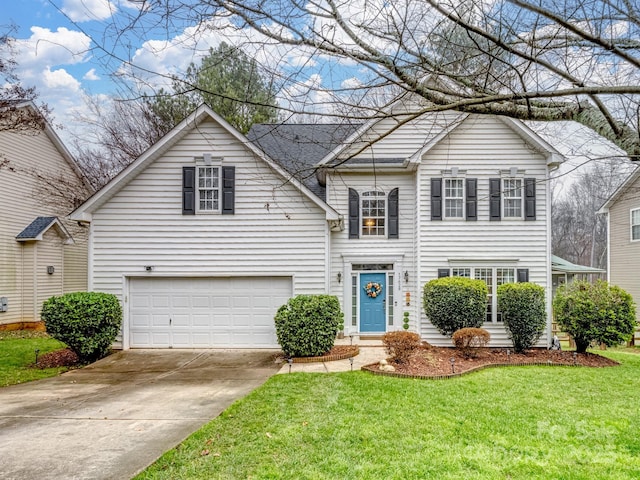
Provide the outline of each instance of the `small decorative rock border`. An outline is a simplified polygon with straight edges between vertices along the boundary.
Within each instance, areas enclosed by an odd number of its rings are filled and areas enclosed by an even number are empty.
[[[380,363],[375,363],[362,366],[361,370],[371,373],[375,375],[396,377],[399,378],[404,378],[428,380],[444,380],[463,376],[471,373],[490,368],[500,367],[523,366],[555,366],[576,367],[580,367],[584,366],[579,364],[575,365],[558,363],[540,362],[520,362],[512,363],[495,363],[478,366],[462,372],[443,375],[418,375],[399,372],[394,372],[382,371],[378,369]]]
[[[352,345],[342,353],[328,354],[323,356],[307,357],[293,357],[292,359],[293,363],[306,363],[323,362],[327,362],[347,359],[359,355],[359,347],[356,345]]]

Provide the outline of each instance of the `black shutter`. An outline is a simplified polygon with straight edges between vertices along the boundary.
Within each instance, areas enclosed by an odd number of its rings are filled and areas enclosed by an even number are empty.
[[[360,214],[359,195],[357,191],[353,189],[349,188],[349,238],[359,238],[360,222]]]
[[[536,220],[536,178],[525,178],[525,220],[529,221]]]
[[[449,277],[450,275],[450,269],[446,268],[441,268],[443,269],[438,269],[438,278]]]
[[[399,239],[399,189],[395,188],[389,193],[388,198],[388,239]]]
[[[183,201],[183,206],[182,211],[183,215],[195,215],[195,167],[190,166],[188,167],[183,167],[182,197]]]
[[[477,220],[477,178],[466,178],[466,220]]]
[[[431,220],[442,220],[442,178],[431,178]]]
[[[489,180],[490,184],[490,220],[495,221],[501,219],[501,178],[492,178]]]
[[[520,282],[528,282],[529,280],[529,269],[517,269],[517,281]]]
[[[222,169],[222,214],[234,214],[235,208],[234,209],[235,201],[235,166],[224,166]]]

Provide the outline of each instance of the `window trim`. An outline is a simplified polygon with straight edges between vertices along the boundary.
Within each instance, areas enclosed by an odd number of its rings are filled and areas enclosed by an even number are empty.
[[[636,212],[640,212],[640,209],[640,208],[633,208],[631,209],[630,210],[630,241],[633,242],[640,242],[640,213],[638,215],[638,223],[634,225],[633,220],[633,214]],[[633,230],[634,226],[638,227],[639,231],[638,234],[639,232],[638,238],[634,238]]]
[[[467,193],[465,177],[456,176],[458,177],[443,177],[442,196],[442,218],[445,220],[466,220],[466,209]],[[461,186],[462,195],[457,197],[451,197],[447,195],[447,182],[451,182],[453,181],[460,182]],[[449,200],[458,200],[461,205],[461,216],[449,216],[447,213],[447,204]]]
[[[360,216],[359,227],[360,238],[387,238],[388,232],[388,194],[382,190],[378,189],[369,189],[362,191],[359,195],[360,199],[359,204],[359,212]],[[372,199],[378,201],[383,200],[384,216],[373,216],[364,214],[364,202]],[[367,227],[364,222],[368,219],[373,219],[375,223],[367,228],[376,229],[377,233],[365,233]],[[376,224],[381,218],[384,222],[382,227]],[[380,228],[382,228],[382,233],[380,233]]]
[[[196,166],[196,179],[195,177],[196,192],[195,205],[197,214],[220,214],[222,211],[222,167],[219,165],[209,165],[198,163]],[[217,170],[217,187],[213,188],[200,188],[201,169],[206,169],[209,168]],[[201,191],[218,191],[217,200],[217,208],[209,209],[201,209]]]
[[[525,216],[525,210],[524,206],[525,200],[524,191],[525,185],[524,178],[519,176],[501,177],[501,216],[502,220],[524,220]],[[506,203],[509,200],[520,200],[520,212],[518,216],[509,216],[505,213],[507,212]],[[508,189],[505,183],[509,181],[518,181],[520,194],[519,197],[514,196],[510,197],[506,194],[516,189],[509,187]]]

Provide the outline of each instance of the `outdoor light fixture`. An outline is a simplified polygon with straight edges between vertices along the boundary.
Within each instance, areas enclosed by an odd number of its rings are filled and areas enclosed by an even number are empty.
[[[291,369],[293,361],[294,360],[290,357],[288,357],[287,360],[289,367],[289,373],[291,373]]]
[[[455,373],[455,358],[453,357],[451,357],[450,360],[452,371],[452,373]]]
[[[47,266],[47,274],[52,275],[55,271],[55,267],[53,266]]]
[[[351,367],[351,371],[353,371],[353,365],[354,361],[353,357],[350,357],[349,359]]]
[[[342,279],[342,274],[343,273],[339,272],[337,274],[337,279],[339,284],[341,283]]]
[[[405,284],[406,283],[408,283],[409,279],[409,274],[408,270],[405,270],[404,275]]]
[[[150,265],[146,265],[148,266],[144,266],[144,269],[148,272],[149,272],[153,271],[154,267]]]
[[[574,366],[578,365],[577,364],[577,352],[574,351],[573,354],[573,356]]]

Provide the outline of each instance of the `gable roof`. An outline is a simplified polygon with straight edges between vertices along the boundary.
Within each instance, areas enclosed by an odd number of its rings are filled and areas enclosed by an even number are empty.
[[[70,219],[82,221],[91,221],[91,214],[123,188],[139,173],[161,156],[198,125],[208,118],[214,120],[228,133],[241,143],[252,153],[264,161],[278,174],[286,180],[291,180],[291,175],[277,163],[209,107],[203,104],[199,107],[103,187],[69,215]],[[305,184],[297,182],[289,182],[322,209],[326,212],[327,219],[338,220],[339,216],[337,212],[311,191]]]
[[[247,135],[247,139],[257,146],[292,175],[302,182],[320,198],[325,199],[325,186],[320,184],[316,175],[317,165],[326,155],[340,145],[358,128],[360,124],[284,124],[257,124],[253,125]]]
[[[597,213],[607,213],[609,210],[620,198],[640,177],[640,167],[637,167],[625,180],[614,192],[609,198],[602,206]]]
[[[481,116],[476,114],[469,114],[451,111],[425,112],[417,115],[408,111],[402,110],[394,115],[398,118],[397,125],[393,130],[385,129],[379,134],[378,138],[373,137],[362,142],[362,148],[366,148],[397,129],[401,128],[405,125],[417,122],[426,122],[432,127],[427,129],[428,135],[421,137],[420,144],[409,158],[409,163],[418,163],[422,156],[434,147],[450,133],[462,125],[467,118]],[[524,140],[528,144],[541,153],[545,154],[548,166],[556,166],[563,162],[564,158],[560,152],[547,142],[523,122],[514,118],[491,115],[501,121]],[[341,144],[331,151],[320,161],[318,165],[335,164],[338,157],[347,151],[351,146],[367,136],[368,132],[374,129],[378,123],[384,121],[389,117],[376,117],[363,125]],[[405,98],[401,98],[387,109],[391,115],[392,110],[397,107],[405,108],[406,104]],[[398,163],[398,159],[377,159],[376,163],[385,160],[389,163]],[[350,159],[346,164],[361,163]],[[443,126],[443,119],[447,122]]]
[[[65,244],[70,244],[75,243],[67,230],[57,217],[53,216],[41,216],[36,218],[16,236],[16,240],[21,242],[28,241],[39,241],[43,239],[43,235],[51,228],[54,227],[60,237],[63,238]]]

